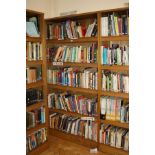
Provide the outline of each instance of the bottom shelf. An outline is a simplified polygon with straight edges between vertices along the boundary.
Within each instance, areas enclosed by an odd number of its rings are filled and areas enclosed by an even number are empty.
[[[121,149],[113,147],[103,144],[99,144],[99,150],[105,153],[108,153],[114,155],[129,155],[129,152],[127,151],[125,151]]]
[[[87,139],[86,139],[83,137],[78,136],[67,133],[65,133],[56,129],[51,129],[50,127],[49,132],[49,134],[53,136],[54,136],[67,140],[78,144],[83,145],[90,148],[93,148],[98,146],[98,143],[94,141]]]
[[[28,153],[26,154],[29,155],[34,155],[39,154],[47,149],[48,149],[49,145],[48,140],[47,141],[40,145],[39,146]]]

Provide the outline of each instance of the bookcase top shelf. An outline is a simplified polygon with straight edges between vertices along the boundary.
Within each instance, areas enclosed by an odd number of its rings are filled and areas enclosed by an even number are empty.
[[[28,9],[26,9],[26,14],[29,15],[34,15],[32,16],[37,15],[43,15],[44,13],[32,10]]]

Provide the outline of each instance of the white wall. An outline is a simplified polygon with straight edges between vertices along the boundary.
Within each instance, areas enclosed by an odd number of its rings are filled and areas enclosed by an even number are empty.
[[[107,9],[111,9],[116,8],[124,7],[127,5],[124,3],[128,3],[130,1],[128,0],[55,0],[54,3],[55,7],[57,8],[54,13],[54,16],[59,16],[61,12],[64,12],[76,10],[79,11],[76,13],[79,13],[95,11]]]
[[[53,6],[53,1],[55,0],[26,0],[26,8],[28,9],[37,11],[42,12],[45,14],[45,18],[49,18],[54,16],[54,13],[53,15],[54,12],[53,13],[51,9]]]
[[[45,14],[45,18],[47,18],[59,16],[61,12],[65,12],[70,11],[77,10],[77,13],[81,13],[95,11],[107,9],[111,9],[116,8],[125,7],[129,0],[26,0],[27,4],[27,7],[25,8],[38,11],[46,13]]]

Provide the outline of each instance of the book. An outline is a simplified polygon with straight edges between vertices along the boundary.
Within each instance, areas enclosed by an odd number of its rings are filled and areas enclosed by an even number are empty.
[[[34,22],[26,22],[26,32],[28,36],[33,37],[40,37],[39,33],[38,32]]]

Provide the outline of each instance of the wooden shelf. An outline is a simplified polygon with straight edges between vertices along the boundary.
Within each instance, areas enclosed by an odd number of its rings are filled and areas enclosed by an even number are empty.
[[[57,129],[50,129],[52,128],[49,129],[50,135],[56,136],[60,138],[62,138],[66,140],[71,141],[78,144],[83,145],[87,147],[93,148],[91,147],[97,147],[98,143],[92,140],[86,139],[83,137],[76,135],[78,136],[70,134],[59,130]]]
[[[111,36],[101,37],[101,41],[129,41],[129,36],[127,35],[122,35],[120,36]]]
[[[29,135],[34,132],[42,128],[46,128],[45,127],[47,128],[47,124],[45,123],[43,124],[36,125],[35,127],[34,127],[26,130],[26,134]]]
[[[129,66],[124,66],[114,65],[110,66],[106,65],[101,65],[101,69],[105,70],[109,70],[117,72],[117,71],[120,72],[118,71],[125,72],[129,72]]]
[[[41,65],[43,64],[43,61],[42,60],[32,61],[28,61],[27,59],[26,64],[26,66],[30,66]]]
[[[45,106],[45,104],[42,100],[42,102],[39,102],[26,107],[26,112],[29,112],[42,106]]]
[[[48,84],[48,87],[53,89],[57,89],[67,91],[73,91],[83,93],[85,93],[90,94],[88,93],[93,94],[97,94],[98,92],[99,91],[85,88],[73,87],[69,86],[65,86],[53,84]]]
[[[77,117],[92,117],[96,118],[96,116],[90,116],[81,114],[74,112],[67,111],[60,109],[50,109],[50,112],[53,112],[65,114]]]
[[[106,120],[100,120],[101,123],[114,125],[115,126],[124,128],[128,129],[129,128],[129,124],[127,123],[122,123],[118,121]]]
[[[68,19],[73,20],[78,20],[82,19],[84,21],[85,19],[96,18],[97,20],[98,36],[96,37],[90,37],[75,39],[67,39],[63,40],[51,39],[46,39],[47,47],[51,47],[55,45],[61,46],[62,45],[71,45],[76,46],[84,44],[95,43],[97,43],[98,47],[98,53],[97,58],[98,60],[96,64],[79,63],[71,62],[64,62],[63,65],[54,65],[50,62],[47,61],[47,65],[49,68],[56,67],[65,67],[69,66],[74,67],[81,67],[85,68],[88,67],[97,68],[98,70],[98,89],[96,90],[89,89],[76,87],[65,86],[57,84],[48,84],[48,92],[66,91],[70,91],[71,95],[73,93],[78,93],[89,96],[98,96],[98,105],[100,105],[100,97],[103,96],[110,96],[118,98],[129,99],[129,93],[116,92],[108,91],[102,91],[102,87],[101,84],[102,80],[102,76],[101,71],[104,70],[109,70],[113,72],[123,73],[129,75],[129,66],[124,66],[114,65],[110,66],[106,65],[101,65],[101,59],[100,61],[101,51],[100,46],[106,42],[109,44],[110,41],[117,42],[125,42],[125,43],[129,41],[129,35],[111,36],[109,36],[105,37],[101,36],[101,18],[104,17],[108,16],[108,14],[112,14],[114,12],[120,14],[118,15],[128,14],[129,8],[116,8],[118,9],[104,10],[98,11],[90,13],[84,14],[79,14],[60,17],[52,18],[46,20],[46,24],[53,23],[57,23],[64,22]],[[101,107],[99,106],[98,108],[97,115],[95,118],[96,121],[98,126],[97,130],[98,138],[97,136],[98,142],[96,142],[86,139],[83,137],[78,136],[66,133],[66,132],[58,130],[59,129],[49,129],[49,133],[52,135],[68,140],[81,145],[84,145],[90,148],[96,147],[101,151],[105,152],[109,154],[122,155],[128,155],[130,151],[125,151],[122,149],[115,148],[107,145],[101,144],[99,143],[100,123],[109,124],[126,129],[129,129],[129,123],[122,123],[118,121],[106,120],[101,120],[100,117],[100,113]],[[66,114],[77,117],[86,116],[77,113],[71,112],[66,111],[58,109],[50,109],[49,112],[55,112],[59,113]]]
[[[43,81],[42,80],[34,83],[26,84],[26,89],[39,87],[43,86]]]
[[[97,37],[82,37],[84,38],[72,39],[59,40],[57,39],[47,39],[46,43],[49,44],[61,44],[76,43],[82,43],[97,42],[98,41]]]
[[[106,153],[110,154],[121,155],[129,155],[129,152],[122,149],[117,148],[107,145],[99,143],[99,150]]]
[[[29,42],[27,41],[32,42],[41,42],[41,37],[32,37],[26,36],[26,41]]]
[[[48,66],[57,67],[57,66],[61,67],[65,67],[69,66],[74,67],[90,67],[97,68],[97,64],[93,63],[80,63],[68,62],[64,62],[63,65],[53,65],[53,63],[48,61]]]
[[[49,147],[49,143],[47,139],[43,144],[41,144],[37,147],[29,152],[27,155],[34,155],[39,154],[44,151]]]
[[[129,98],[129,94],[127,93],[115,92],[101,91],[101,95],[106,96],[120,97],[127,99]]]

